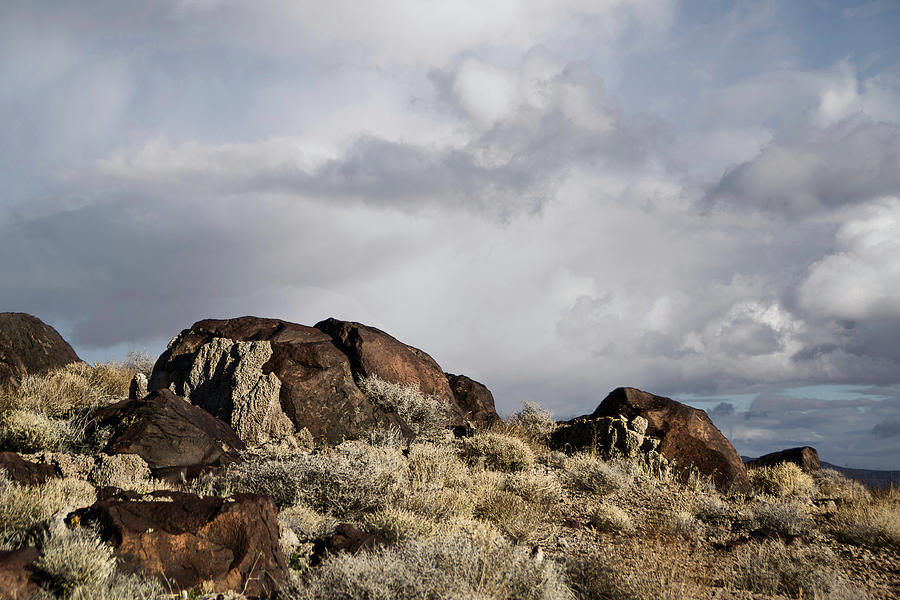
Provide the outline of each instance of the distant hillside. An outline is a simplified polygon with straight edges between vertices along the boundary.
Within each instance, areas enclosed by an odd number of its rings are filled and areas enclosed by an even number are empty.
[[[821,461],[821,467],[836,470],[848,477],[856,480],[870,487],[900,487],[900,470],[874,470],[843,467]],[[745,463],[755,458],[741,455],[741,458]]]

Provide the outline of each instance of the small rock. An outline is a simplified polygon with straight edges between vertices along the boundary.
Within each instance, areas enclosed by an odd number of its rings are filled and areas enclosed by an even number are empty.
[[[146,397],[148,393],[148,377],[142,373],[135,374],[130,383],[129,390],[129,399],[140,399]]]

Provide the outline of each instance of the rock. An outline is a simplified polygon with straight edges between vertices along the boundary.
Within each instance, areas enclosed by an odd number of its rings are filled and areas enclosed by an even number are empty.
[[[633,388],[617,388],[606,397],[592,414],[581,419],[594,420],[606,417],[622,416],[631,423],[635,423],[635,417],[641,417],[647,420],[646,435],[660,440],[658,452],[672,463],[682,475],[686,475],[693,469],[712,478],[721,490],[750,491],[749,480],[742,460],[730,442],[715,426],[704,411],[692,408],[671,399],[655,395]]]
[[[136,454],[123,454],[109,455],[101,454],[97,459],[94,467],[89,476],[89,481],[97,487],[113,487],[121,489],[132,489],[149,480],[151,476],[151,472],[147,463],[142,457]]]
[[[223,466],[239,459],[238,453],[245,446],[230,427],[201,408],[192,405],[166,389],[161,389],[142,399],[125,400],[93,412],[86,434],[90,436],[107,428],[111,429],[108,441],[102,451],[108,454],[136,454],[144,460],[155,477],[178,481],[181,476],[192,477],[210,469]]]
[[[309,563],[314,566],[320,563],[326,555],[338,552],[349,552],[354,554],[363,550],[372,550],[382,546],[390,545],[390,541],[385,537],[372,533],[361,531],[351,524],[347,523],[341,523],[335,529],[333,534],[316,545]]]
[[[95,467],[96,459],[90,455],[71,454],[59,452],[43,451],[37,453],[24,456],[27,460],[50,466],[63,478],[88,479],[91,472]]]
[[[648,424],[647,420],[639,416],[630,421],[622,415],[614,417],[580,417],[559,425],[551,435],[550,442],[551,448],[570,452],[578,449],[591,448],[608,457],[619,456],[633,458],[656,451],[660,443],[659,439],[645,435]]]
[[[33,462],[24,459],[18,454],[14,452],[4,451],[0,453],[0,469],[5,469],[7,475],[10,480],[21,485],[37,485],[45,483],[48,479],[59,477],[58,471],[50,465]]]
[[[374,405],[359,389],[354,382],[349,360],[332,342],[331,337],[317,329],[275,319],[242,317],[228,320],[204,320],[183,331],[171,342],[154,367],[150,380],[150,389],[169,388],[191,395],[192,402],[202,401],[203,394],[194,399],[195,389],[190,379],[201,355],[211,356],[216,345],[228,345],[213,341],[220,338],[236,342],[265,342],[271,350],[271,355],[260,367],[257,377],[261,380],[272,374],[280,383],[279,397],[281,410],[296,429],[307,428],[314,439],[337,443],[346,438],[354,438],[376,427],[396,426],[400,423],[395,415],[386,413]],[[226,373],[221,376],[212,368],[207,379],[209,386],[227,388],[233,379]],[[221,406],[210,402],[213,412],[223,413]],[[246,406],[254,405],[253,401],[247,399]],[[276,411],[271,404],[267,410]]]
[[[492,394],[486,386],[463,375],[456,375],[445,373],[456,403],[465,420],[483,426],[488,426],[500,420],[499,416],[496,411]]]
[[[25,547],[20,549],[4,551],[0,549],[0,600],[23,600],[31,597],[39,591],[34,575],[33,564],[39,556],[38,550],[34,547]]]
[[[76,353],[55,329],[33,316],[23,313],[0,312],[0,388],[7,386],[17,388],[26,376],[43,373],[80,360]]]
[[[179,492],[161,491],[145,496],[130,492],[117,493],[69,515],[69,521],[97,526],[100,537],[113,546],[119,568],[156,577],[177,589],[190,590],[202,585],[211,592],[242,591],[249,597],[272,598],[286,579],[288,571],[279,543],[279,525],[275,505],[269,497],[252,494],[238,494],[230,498],[204,497]]]
[[[755,468],[767,466],[772,466],[783,463],[790,462],[798,465],[805,471],[809,473],[819,471],[821,467],[818,454],[815,448],[808,446],[803,446],[774,452],[746,462],[747,468]]]
[[[129,399],[140,399],[145,397],[149,393],[148,388],[148,377],[142,373],[136,373],[132,379],[129,386]]]

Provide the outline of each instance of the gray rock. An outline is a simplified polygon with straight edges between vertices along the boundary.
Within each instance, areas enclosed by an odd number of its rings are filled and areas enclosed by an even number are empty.
[[[267,341],[235,341],[225,338],[214,338],[199,349],[194,359],[187,377],[180,386],[173,384],[174,392],[190,400],[192,404],[199,406],[230,425],[245,444],[258,445],[290,435],[294,429],[293,424],[281,408],[280,397],[281,382],[274,372],[264,373],[262,368],[272,355],[271,344]]]
[[[89,476],[89,481],[98,487],[114,487],[122,489],[133,489],[150,479],[151,473],[147,462],[141,457],[136,454],[123,454],[111,455],[101,454],[98,458]]]

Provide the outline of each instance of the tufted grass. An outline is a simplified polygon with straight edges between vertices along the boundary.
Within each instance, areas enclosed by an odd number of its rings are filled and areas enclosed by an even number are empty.
[[[535,455],[531,448],[524,442],[516,437],[495,431],[478,432],[474,436],[461,440],[461,456],[471,465],[504,472],[522,471],[529,469],[535,464]]]

